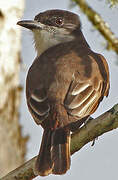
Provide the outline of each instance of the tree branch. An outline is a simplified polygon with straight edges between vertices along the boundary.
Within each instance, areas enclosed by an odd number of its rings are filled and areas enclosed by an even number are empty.
[[[84,126],[79,129],[76,133],[72,134],[71,145],[71,154],[75,153],[76,152],[82,148],[83,146],[97,137],[105,133],[114,129],[118,128],[118,104],[117,104],[108,111],[104,113],[100,116],[95,119],[89,120]],[[36,158],[35,156],[34,158],[24,164],[18,168],[6,175],[5,177],[1,178],[1,180],[22,180],[30,180],[37,176],[34,171],[34,165]]]
[[[105,22],[99,14],[95,11],[87,4],[85,0],[71,0],[74,2],[78,5],[79,5],[80,9],[85,13],[83,14],[86,14],[88,18],[95,27],[104,37],[107,41],[108,42],[107,49],[111,49],[115,51],[118,55],[118,39],[111,30],[108,24],[108,23]]]

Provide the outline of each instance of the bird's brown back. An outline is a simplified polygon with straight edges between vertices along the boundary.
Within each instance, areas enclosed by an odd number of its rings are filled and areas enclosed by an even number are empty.
[[[28,74],[27,83],[26,89],[27,99],[30,99],[32,94],[37,90],[41,96],[48,96],[42,107],[38,106],[33,108],[38,108],[37,111],[43,111],[39,109],[44,107],[44,112],[50,105],[50,110],[47,117],[49,118],[52,113],[58,112],[58,121],[63,121],[60,119],[63,115],[67,118],[61,124],[60,126],[65,126],[65,125],[74,121],[78,118],[79,119],[92,114],[95,111],[103,97],[108,95],[109,87],[109,75],[108,66],[106,61],[102,55],[95,53],[88,47],[86,43],[78,44],[78,46],[73,42],[69,42],[71,43],[66,43],[58,45],[49,49],[43,53],[40,57],[36,58],[36,59],[30,69]],[[40,123],[36,119],[34,113],[33,117],[38,124]],[[33,112],[29,104],[28,105],[31,113]],[[75,115],[76,119],[72,119]],[[41,120],[42,122],[43,117],[42,115]],[[36,106],[36,104],[33,105]]]

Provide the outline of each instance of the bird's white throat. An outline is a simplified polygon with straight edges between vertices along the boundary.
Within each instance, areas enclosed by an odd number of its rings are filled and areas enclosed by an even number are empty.
[[[72,41],[74,39],[74,36],[70,35],[64,30],[62,29],[61,32],[58,30],[58,31],[55,31],[55,29],[53,29],[53,33],[51,29],[50,31],[46,31],[46,30],[38,30],[38,29],[35,29],[33,31],[35,46],[37,52],[37,55],[40,56],[44,51],[51,47],[59,44],[64,42]],[[63,33],[61,33],[62,31],[63,30]]]

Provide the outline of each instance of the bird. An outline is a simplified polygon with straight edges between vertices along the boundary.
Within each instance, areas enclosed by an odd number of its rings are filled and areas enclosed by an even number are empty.
[[[107,97],[109,93],[110,82],[109,77],[109,68],[106,60],[103,55],[95,52],[91,49],[82,32],[82,27],[80,17],[76,14],[69,11],[58,9],[51,9],[40,13],[35,16],[34,20],[22,20],[17,22],[17,24],[32,31],[33,32],[35,48],[36,48],[37,55],[33,63],[29,69],[26,81],[26,96],[28,108],[33,118],[37,125],[41,125],[44,130],[39,154],[36,160],[35,167],[36,172],[41,176],[46,176],[50,174],[61,175],[66,173],[70,168],[71,161],[70,158],[70,149],[71,133],[74,132],[82,126],[90,116],[94,113],[105,96]]]

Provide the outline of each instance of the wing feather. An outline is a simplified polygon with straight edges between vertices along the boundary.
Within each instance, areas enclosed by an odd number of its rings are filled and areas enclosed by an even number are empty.
[[[100,97],[101,99],[101,94],[103,86],[103,85],[102,81],[98,81],[97,77],[94,78],[94,79],[87,81],[83,81],[83,83],[75,82],[77,83],[76,86],[74,81],[71,85],[73,88],[74,89],[70,88],[71,92],[69,91],[64,102],[66,108],[68,113],[74,116],[77,116],[78,118],[82,118],[91,114],[95,111],[98,106],[99,102]],[[74,83],[74,87],[73,85]]]
[[[82,91],[79,91],[79,88],[78,91],[79,93],[75,95],[73,95],[73,91],[72,90],[72,95],[70,93],[69,96],[71,96],[71,97],[69,98],[67,98],[71,100],[70,101],[68,100],[66,103],[66,107],[67,105],[69,109],[74,109],[80,106],[84,103],[84,100],[85,102],[92,93],[93,93],[93,89],[92,86],[87,86],[89,87],[85,86],[88,87]],[[74,97],[72,98],[71,98],[72,97]]]
[[[74,95],[76,95],[82,92],[87,89],[90,85],[88,83],[84,84],[80,83],[81,84],[77,84],[75,88],[73,90],[71,94]]]
[[[48,117],[50,109],[50,106],[48,100],[47,95],[44,90],[45,89],[35,89],[31,94],[30,99],[29,97],[28,105],[29,109],[37,123],[38,124],[39,124]]]

